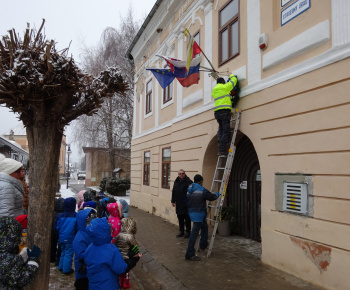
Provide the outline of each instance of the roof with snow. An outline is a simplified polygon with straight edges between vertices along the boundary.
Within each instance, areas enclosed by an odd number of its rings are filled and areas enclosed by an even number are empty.
[[[14,141],[8,140],[5,138],[1,136],[0,137],[0,144],[6,145],[10,147],[11,149],[27,156],[28,156],[29,153],[23,149],[22,148],[19,144]]]
[[[24,123],[19,123],[17,126],[9,130],[3,134],[1,135],[10,135],[10,131],[13,130],[15,136],[16,135],[26,135],[26,129],[23,124]]]

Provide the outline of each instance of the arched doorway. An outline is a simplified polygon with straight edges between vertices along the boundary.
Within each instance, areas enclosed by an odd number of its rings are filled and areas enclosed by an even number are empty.
[[[227,205],[232,206],[236,209],[236,214],[237,220],[235,228],[233,229],[234,233],[241,235],[260,242],[261,238],[260,228],[261,224],[261,178],[259,161],[253,144],[248,137],[244,135],[238,142],[236,145],[236,151],[232,167],[228,188],[227,201]]]

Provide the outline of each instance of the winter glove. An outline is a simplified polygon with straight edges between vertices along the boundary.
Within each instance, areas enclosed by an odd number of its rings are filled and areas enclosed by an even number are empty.
[[[230,78],[226,81],[229,82],[231,81],[233,85],[233,87],[235,87],[238,81],[238,79],[236,75],[231,74],[229,77]]]
[[[78,270],[78,273],[82,274],[86,274],[87,272],[87,268],[85,262],[84,264],[84,259],[82,259],[78,261],[82,264],[81,265]]]
[[[135,246],[130,246],[129,251],[128,249],[127,255],[130,259],[131,258],[138,254],[140,250],[138,246],[139,245],[133,245]]]
[[[127,267],[124,273],[126,273],[130,271],[133,267],[135,267],[140,258],[140,256],[135,256],[137,257],[134,257],[127,259],[124,260],[127,265]]]
[[[219,193],[219,192],[216,192],[214,193],[218,198],[220,194]]]
[[[27,250],[27,254],[29,258],[38,258],[41,253],[41,251],[39,247],[34,244],[32,250],[28,249]]]

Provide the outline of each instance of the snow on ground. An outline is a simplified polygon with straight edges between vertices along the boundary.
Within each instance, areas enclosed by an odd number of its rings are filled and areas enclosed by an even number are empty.
[[[62,198],[75,197],[76,197],[76,194],[69,188],[67,189],[66,187],[62,186],[61,185],[60,193]]]
[[[68,190],[65,186],[61,186],[60,193],[62,198],[75,197],[76,197],[76,195],[69,187]],[[130,196],[128,191],[126,196],[114,197],[115,198],[118,200],[120,199],[124,199],[129,205],[130,203]],[[90,188],[98,192],[101,190],[97,187],[92,186],[87,188]]]

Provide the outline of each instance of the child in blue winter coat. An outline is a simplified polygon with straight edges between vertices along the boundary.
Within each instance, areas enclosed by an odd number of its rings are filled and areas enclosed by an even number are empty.
[[[115,245],[111,243],[111,232],[109,224],[105,218],[95,218],[86,229],[92,240],[92,244],[86,249],[84,256],[84,261],[87,267],[87,274],[89,282],[89,289],[100,290],[114,290],[119,289],[119,275],[129,271],[134,267],[141,256],[141,254],[135,255],[138,251],[136,252],[129,251],[129,259],[124,260],[119,250]]]
[[[87,248],[92,242],[92,241],[86,230],[86,228],[93,219],[97,217],[95,209],[85,209],[78,212],[76,216],[77,224],[79,230],[75,237],[73,241],[74,258],[75,266],[75,272],[76,280],[74,285],[77,290],[88,290],[88,284],[89,284],[86,271],[86,267],[84,261],[84,254]]]
[[[61,255],[58,270],[62,272],[62,274],[70,274],[74,272],[72,268],[73,254],[73,241],[77,231],[76,212],[75,213],[76,205],[76,199],[72,197],[64,199],[64,212],[59,215],[57,221],[56,229],[58,233],[59,238],[59,242],[61,249]]]

